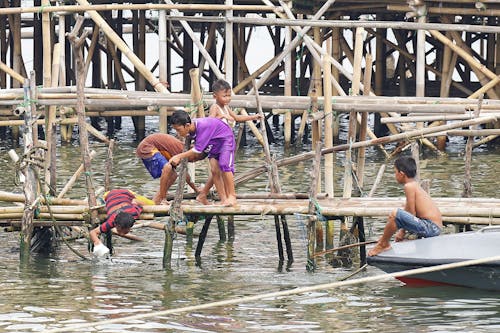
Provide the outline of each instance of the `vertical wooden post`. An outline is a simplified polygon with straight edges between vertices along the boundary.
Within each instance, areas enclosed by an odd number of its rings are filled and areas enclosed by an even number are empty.
[[[233,24],[230,19],[233,17],[233,10],[226,10],[226,18],[228,18],[225,24],[225,76],[226,80],[232,88],[233,84],[233,28]],[[226,5],[231,6],[233,5],[233,0],[226,0]]]
[[[56,146],[57,142],[56,131],[56,124],[54,123],[56,116],[56,106],[52,105],[48,107],[45,120],[45,126],[47,146],[47,152],[45,164],[46,166],[45,181],[46,187],[43,192],[53,195],[57,192],[56,185]],[[59,84],[59,75],[60,71],[59,67],[60,63],[60,56],[61,44],[59,43],[54,44],[54,49],[52,69],[52,73],[50,77],[52,81],[50,85],[52,87],[57,87]]]
[[[331,55],[338,63],[341,57],[340,36],[342,32],[342,28],[332,28],[331,45]],[[334,138],[338,138],[339,134],[340,127],[339,122],[339,117],[335,116],[333,119],[333,134]],[[332,76],[336,82],[340,82],[340,74],[338,69],[333,65],[332,72]],[[331,94],[337,96],[341,94],[334,86]]]
[[[277,167],[275,159],[271,157],[267,135],[266,125],[267,121],[263,113],[261,105],[257,86],[255,80],[252,80],[253,87],[255,94],[256,99],[257,111],[261,116],[260,122],[261,128],[261,132],[263,139],[263,146],[266,160],[266,164],[270,166],[270,170],[268,173],[268,177],[272,194],[273,193],[281,193],[281,186],[279,180],[279,176]],[[282,225],[284,232],[285,241],[287,248],[287,252],[289,261],[293,261],[293,256],[291,250],[291,244],[289,236],[287,223],[286,218],[283,214],[281,217]],[[283,248],[280,241],[278,244],[278,248],[280,260],[283,258]],[[277,219],[275,219],[275,226],[277,234],[281,234],[280,229],[279,223]]]
[[[321,68],[321,64],[314,60],[313,61],[313,75],[312,79],[314,83],[313,82],[313,86],[319,96],[323,95],[323,91],[321,81],[321,75],[322,77]],[[312,144],[314,148],[316,146],[317,142],[321,141],[321,121],[312,121]],[[319,27],[313,27],[314,36],[314,40],[318,45],[322,45],[322,41],[321,30]],[[321,191],[321,177],[319,174],[319,178],[317,183],[319,188],[318,191]]]
[[[77,36],[82,27],[84,19],[83,16],[78,16],[74,29],[68,34],[68,38],[72,45],[76,64],[76,76],[77,98],[76,111],[77,109],[79,136],[81,149],[81,153],[84,167],[89,207],[97,206],[95,191],[92,178],[92,171],[87,130],[85,116],[85,106],[84,102],[85,96],[84,90],[85,84],[85,64],[83,56],[83,45],[89,32],[84,31],[81,36]],[[94,227],[99,223],[97,210],[92,210],[90,214],[92,227]]]
[[[308,244],[307,258],[307,262],[306,267],[307,271],[314,271],[316,267],[316,262],[314,258],[316,237],[316,208],[315,203],[317,196],[318,184],[317,186],[318,177],[321,171],[321,144],[322,143],[318,142],[315,147],[315,158],[313,164],[313,169],[311,172],[311,180],[309,192],[309,201],[308,214],[309,214],[307,226]]]
[[[160,10],[159,13],[158,29],[159,41],[159,79],[161,83],[167,84],[168,81],[167,76],[168,75],[167,60],[168,56],[167,51],[167,31],[166,10]],[[167,118],[167,107],[162,106],[159,110],[159,133],[167,133],[167,127],[168,123]]]
[[[440,87],[440,97],[448,97],[449,93],[450,85],[446,83],[451,83],[451,81],[454,69],[454,62],[452,65],[452,52],[449,46],[443,45],[444,50],[442,58],[442,75]],[[446,141],[446,136],[441,136],[437,138],[437,148],[441,151],[445,151]],[[445,121],[441,121],[436,124],[441,125],[445,124]],[[447,37],[449,38],[449,33],[447,33]]]
[[[361,191],[363,189],[364,181],[365,157],[366,147],[361,147],[358,149],[358,153],[357,166],[356,173],[358,181],[358,185]],[[372,61],[372,56],[368,53],[365,58],[365,65],[363,93],[364,96],[369,96],[371,87]],[[368,112],[361,112],[361,118],[359,136],[359,141],[365,141],[367,133],[368,127]]]
[[[105,172],[104,185],[105,191],[110,191],[111,189],[111,176],[113,168],[113,152],[115,141],[114,139],[111,139],[109,143],[105,165]]]
[[[42,25],[43,47],[43,87],[50,87],[52,81],[51,77],[52,59],[52,54],[51,56],[52,49],[51,36],[52,36],[50,20],[50,13],[42,11]],[[42,7],[50,6],[50,0],[42,0],[41,3]]]
[[[377,29],[376,41],[375,76],[375,85],[374,89],[377,96],[383,96],[385,79],[386,67],[385,57],[386,47],[384,42],[387,36],[387,29],[380,28],[382,29]],[[385,127],[380,121],[380,114],[375,112],[374,119],[374,132],[376,136],[384,136],[385,134],[383,128]],[[377,19],[383,20],[384,18],[381,13],[380,18],[377,14]]]
[[[333,147],[333,122],[332,93],[332,87],[331,80],[332,72],[331,70],[332,66],[328,59],[328,54],[323,57],[323,78],[324,100],[324,112],[325,116],[324,123],[324,144],[325,148],[329,148]],[[324,169],[325,177],[325,192],[330,198],[334,198],[334,158],[333,154],[328,154],[324,157],[325,161]]]
[[[31,164],[28,160],[22,169],[25,179],[23,187],[23,191],[25,195],[25,204],[23,214],[20,238],[20,260],[24,262],[29,259],[31,247],[31,241],[33,230],[33,220],[35,212],[35,205],[37,194],[37,182],[35,172]],[[24,154],[30,156],[29,152],[33,149],[34,145],[33,140],[33,129],[32,131],[33,117],[32,108],[29,101],[30,99],[30,80],[36,80],[35,79],[34,72],[32,72],[29,80],[25,80],[24,87],[24,99],[25,107],[23,132],[24,150]]]

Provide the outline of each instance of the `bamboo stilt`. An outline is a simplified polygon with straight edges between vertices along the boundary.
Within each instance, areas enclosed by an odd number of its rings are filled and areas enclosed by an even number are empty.
[[[86,123],[85,118],[85,110],[83,89],[85,85],[84,61],[83,57],[82,46],[86,36],[85,31],[81,36],[77,36],[83,22],[83,17],[79,16],[75,27],[68,37],[72,45],[76,60],[77,70],[77,88],[80,92],[78,95],[77,111],[79,128],[79,136],[83,163],[86,176],[86,181],[88,200],[91,207],[96,206],[97,204],[93,182],[91,175],[91,163],[90,156]],[[98,223],[98,219],[95,211],[91,211],[91,223],[94,228]]]
[[[29,259],[31,247],[31,241],[33,230],[33,221],[35,210],[35,202],[37,194],[37,181],[34,169],[30,162],[28,162],[23,171],[25,178],[23,189],[25,200],[24,212],[22,218],[22,226],[20,238],[20,257],[21,261],[26,261]],[[33,138],[33,133],[31,124],[33,115],[31,107],[27,107],[24,116],[25,123],[23,136],[24,144],[24,151],[27,155],[34,145]],[[25,94],[25,102],[28,102],[30,98],[30,82],[35,80],[34,72],[32,72],[30,76],[30,80],[26,80],[24,84]]]

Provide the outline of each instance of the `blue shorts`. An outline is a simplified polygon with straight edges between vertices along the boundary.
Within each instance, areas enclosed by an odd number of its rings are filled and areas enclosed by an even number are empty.
[[[402,209],[398,209],[396,215],[395,221],[398,228],[401,228],[413,233],[417,234],[418,237],[424,237],[424,238],[437,236],[440,235],[441,231],[440,227],[430,220],[426,219],[421,219],[417,217]]]
[[[149,158],[143,159],[142,160],[146,168],[154,179],[160,178],[162,171],[163,167],[168,163],[168,161],[160,152],[156,152],[153,156]]]

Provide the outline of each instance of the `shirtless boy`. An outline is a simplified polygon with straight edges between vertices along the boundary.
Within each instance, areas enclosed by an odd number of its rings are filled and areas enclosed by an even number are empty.
[[[399,184],[403,184],[406,200],[404,209],[397,209],[390,214],[386,225],[383,234],[378,241],[375,247],[368,252],[368,256],[374,256],[391,248],[390,243],[391,236],[395,234],[395,242],[403,241],[406,230],[416,234],[420,237],[433,237],[439,235],[443,226],[441,213],[436,205],[427,192],[425,192],[414,178],[416,175],[416,163],[414,159],[410,157],[400,157],[395,161],[394,166],[395,178]]]

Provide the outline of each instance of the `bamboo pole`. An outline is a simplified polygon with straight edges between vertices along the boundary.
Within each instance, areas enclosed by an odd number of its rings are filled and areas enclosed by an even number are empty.
[[[233,12],[230,8],[225,11],[225,15],[229,20],[225,24],[224,36],[225,52],[224,58],[225,72],[225,78],[232,88],[233,84],[233,60],[234,56],[233,49],[233,24],[230,20],[233,16]],[[225,0],[225,4],[228,6],[233,6],[233,0]]]
[[[12,77],[14,79],[20,83],[23,83],[25,79],[23,76],[12,69],[4,63],[1,60],[0,62],[0,70],[6,73]]]
[[[356,172],[359,188],[361,192],[363,189],[364,181],[365,159],[365,154],[366,150],[364,146],[358,149],[357,167]],[[365,65],[364,82],[363,95],[368,95],[371,89],[372,60],[372,57],[370,53],[367,53],[365,57]],[[361,116],[359,135],[359,141],[363,141],[366,139],[368,126],[368,113],[362,113]]]
[[[83,89],[85,85],[85,80],[83,52],[82,47],[87,34],[84,31],[81,36],[77,36],[83,22],[83,17],[79,16],[73,30],[69,33],[68,38],[72,45],[76,61],[76,65],[77,91],[81,91],[78,95],[77,112],[79,128],[79,136],[81,148],[81,152],[84,168],[89,206],[92,207],[97,205],[94,186],[92,180],[91,171],[92,173],[91,163],[88,140],[87,130],[85,118],[85,110]],[[97,212],[91,210],[91,222],[93,227],[98,224]]]
[[[23,210],[22,221],[22,225],[20,237],[20,257],[21,261],[26,261],[29,259],[31,247],[31,241],[33,230],[33,220],[35,212],[35,202],[37,194],[37,178],[32,164],[29,161],[22,170],[25,177],[25,181],[23,185],[23,190],[25,197],[25,204]],[[34,146],[32,125],[31,124],[33,115],[32,108],[28,106],[24,115],[25,129],[23,132],[24,148],[24,153],[31,155],[30,151]],[[30,95],[30,85],[32,80],[34,85],[35,75],[32,71],[30,75],[30,80],[26,80],[24,84],[25,95],[24,99],[25,103],[29,103]]]
[[[214,61],[192,29],[186,21],[180,19],[179,23],[180,22],[183,27],[185,31],[196,45],[203,56],[218,79],[224,79],[224,76]],[[172,9],[171,13],[175,16],[175,15],[180,16],[179,10]],[[162,0],[168,4],[173,5],[173,2],[170,0]]]
[[[340,20],[336,19],[332,20],[324,19],[294,19],[294,20],[283,18],[267,18],[261,17],[257,20],[252,17],[234,17],[230,19],[218,16],[206,16],[202,17],[184,16],[182,18],[176,17],[170,18],[173,20],[181,20],[200,22],[214,22],[223,23],[228,20],[238,24],[251,24],[267,26],[299,26],[301,27],[306,26],[328,28],[326,29],[337,28],[354,29],[359,27],[375,29],[417,30],[421,29],[425,30],[456,31],[490,33],[498,33],[500,28],[496,26],[491,26],[475,24],[461,24],[457,23],[451,24],[439,23],[424,23],[401,21],[350,20]]]
[[[115,139],[111,139],[108,146],[107,155],[105,164],[105,168],[104,187],[105,191],[110,191],[111,189],[111,176],[113,168],[113,151],[115,143]],[[92,153],[94,151],[91,151],[91,155]],[[92,158],[92,155],[89,157]]]
[[[45,184],[46,188],[44,189],[45,193],[55,194],[56,190],[56,146],[57,142],[56,131],[56,126],[54,122],[56,118],[56,106],[50,106],[47,110],[45,126],[46,131],[47,151],[45,166]],[[54,46],[53,57],[52,72],[50,76],[51,81],[50,86],[55,87],[59,86],[60,54],[61,44],[57,43]]]
[[[153,75],[145,65],[130,49],[127,45],[114,31],[100,15],[94,10],[89,10],[85,12],[92,18],[95,23],[103,32],[122,52],[132,63],[136,68],[153,87],[156,90],[162,93],[169,93],[168,89]],[[77,0],[80,5],[85,6],[90,6],[87,0]]]
[[[467,8],[456,8],[434,7],[428,7],[426,12],[430,14],[449,15],[469,15],[492,16],[500,16],[500,10],[496,9],[486,9],[479,11],[475,8],[471,9]],[[403,12],[408,12],[412,11],[409,6],[399,5],[388,5],[386,9],[390,11]]]
[[[318,188],[319,187],[317,183],[321,170],[321,143],[317,142],[315,149],[315,156],[311,173],[311,178],[309,194],[309,201],[307,209],[307,214],[309,215],[307,223],[308,247],[306,269],[309,271],[314,271],[316,268],[316,262],[314,258],[316,238],[317,233],[316,230],[316,223],[317,219],[315,214],[316,212],[316,208],[315,203],[317,198]]]
[[[167,14],[165,10],[159,10],[158,28],[159,58],[158,57],[159,69],[159,80],[165,84],[168,84],[168,74],[167,57],[168,53],[167,28],[167,20],[166,18]],[[168,133],[167,109],[166,107],[160,107],[159,112],[159,133]]]
[[[331,71],[331,65],[324,57],[323,64],[323,83],[325,103],[324,104],[325,119],[324,124],[324,144],[325,148],[333,147],[333,124],[334,118],[332,110],[332,105],[331,101],[332,97],[332,86],[330,81]],[[325,155],[324,163],[325,183],[325,193],[332,198],[334,197],[334,154]]]
[[[489,70],[483,65],[478,61],[471,56],[469,54],[464,48],[463,42],[461,42],[461,39],[454,37],[460,37],[453,34],[454,39],[457,44],[453,43],[453,42],[438,31],[430,30],[432,36],[440,41],[445,45],[449,47],[467,62],[473,69],[479,78],[481,75],[487,77],[491,80],[496,78],[497,75]],[[487,94],[492,98],[498,99],[498,96],[494,90],[490,89]]]
[[[171,268],[171,260],[173,245],[173,236],[177,222],[182,221],[183,215],[181,204],[183,197],[184,189],[186,180],[187,166],[187,159],[183,159],[179,167],[177,186],[175,197],[173,202],[170,207],[170,217],[166,228],[165,229],[165,240],[163,260],[163,268],[167,270]],[[191,137],[185,138],[184,151],[190,150],[191,141]]]
[[[448,130],[467,126],[493,122],[498,118],[494,116],[487,116],[469,120],[462,121],[430,128],[424,128],[420,130],[415,130],[370,140],[355,142],[352,144],[341,144],[328,149],[323,149],[321,154],[327,154],[339,151],[343,151],[348,149],[364,147],[395,142],[402,140],[408,140],[412,138],[426,135],[432,133],[436,133]],[[277,162],[278,167],[296,163],[313,158],[314,154],[310,152],[279,160]],[[250,171],[239,174],[235,179],[235,184],[237,184],[266,172],[266,166],[259,166]]]
[[[51,13],[55,12],[78,13],[89,11],[131,10],[129,11],[146,10],[170,10],[195,11],[221,11],[225,10],[244,11],[271,11],[275,9],[275,6],[255,5],[233,5],[211,4],[175,4],[171,3],[165,4],[156,4],[152,3],[142,4],[92,4],[84,3],[80,5],[67,5],[51,6],[47,2],[47,5],[28,7],[20,7],[0,8],[0,15],[18,14],[27,13]]]
[[[42,22],[42,34],[43,38],[42,42],[43,48],[43,86],[47,87],[51,86],[52,78],[51,80],[52,57],[52,45],[51,40],[52,32],[51,34],[50,14],[41,10]],[[41,4],[42,8],[51,6],[49,0],[41,0]]]
[[[304,28],[300,29],[296,36],[283,50],[277,57],[267,70],[263,74],[260,79],[257,83],[257,89],[259,89],[269,78],[273,72],[276,68],[291,51],[297,47],[302,40],[302,38],[306,36],[307,32],[311,29],[311,26],[306,24]],[[315,14],[311,19],[315,20],[319,19],[328,9],[336,0],[327,0],[323,5]],[[249,93],[249,95],[254,93],[252,89]]]

